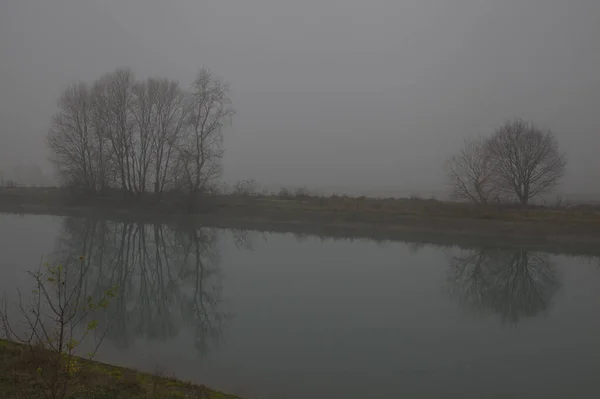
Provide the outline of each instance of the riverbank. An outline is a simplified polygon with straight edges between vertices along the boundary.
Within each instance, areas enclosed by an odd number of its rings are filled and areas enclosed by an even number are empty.
[[[262,196],[224,195],[207,197],[203,203],[203,212],[192,214],[186,213],[175,199],[152,202],[111,197],[95,198],[75,197],[61,189],[20,189],[0,190],[0,212],[95,217],[157,223],[170,223],[190,220],[207,226],[330,236],[345,238],[365,238],[454,245],[458,242],[476,246],[490,244],[512,246],[522,245],[550,252],[599,254],[600,250],[600,208],[592,206],[563,207],[523,207],[511,205],[484,206],[415,198],[405,199],[385,199],[341,196],[321,197],[302,195],[278,196]]]
[[[144,373],[134,370],[82,359],[78,359],[82,367],[73,377],[70,390],[66,397],[81,397],[76,395],[84,393],[83,397],[135,399],[140,398],[194,398],[217,399],[239,399],[238,397],[215,391],[205,387],[161,376]],[[39,386],[40,382],[37,369],[40,365],[31,363],[31,355],[28,348],[15,343],[0,339],[0,397],[13,398],[44,398],[43,392]],[[37,359],[44,358],[38,354]]]

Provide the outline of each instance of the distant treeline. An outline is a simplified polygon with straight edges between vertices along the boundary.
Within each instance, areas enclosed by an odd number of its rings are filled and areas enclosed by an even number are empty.
[[[183,90],[178,82],[163,78],[137,80],[130,69],[118,69],[89,84],[83,82],[67,87],[58,100],[59,110],[54,116],[47,140],[62,185],[77,188],[90,195],[118,191],[138,200],[149,197],[160,200],[165,192],[184,193],[189,200],[189,206],[194,207],[201,194],[215,191],[221,172],[221,160],[224,154],[222,130],[234,114],[227,85],[202,68],[188,90]],[[566,164],[566,155],[559,151],[558,142],[551,131],[545,131],[530,123],[516,119],[507,122],[490,136],[465,140],[463,149],[446,163],[445,169],[454,199],[476,203],[518,202],[525,205],[532,199],[548,193],[555,189],[564,175]],[[233,189],[233,193],[244,194],[255,191],[256,185],[253,180],[240,181]],[[305,196],[306,189],[292,194],[283,189],[279,196]]]

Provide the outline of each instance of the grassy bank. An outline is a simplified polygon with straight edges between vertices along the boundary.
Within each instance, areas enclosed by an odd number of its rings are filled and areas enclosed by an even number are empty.
[[[237,397],[212,390],[208,388],[165,377],[143,373],[133,370],[81,359],[82,369],[74,375],[69,393],[66,397],[109,399],[116,398],[194,398],[217,399],[236,399]],[[4,340],[0,340],[0,398],[44,398],[37,369],[45,365],[32,362],[32,356],[29,348]],[[45,357],[38,352],[34,358],[41,359]]]
[[[254,225],[307,226],[312,230],[325,229],[346,230],[371,235],[400,236],[409,234],[458,236],[476,239],[502,237],[519,242],[523,240],[570,243],[576,242],[596,245],[600,243],[600,206],[555,206],[477,205],[416,198],[390,198],[386,199],[362,197],[293,195],[222,195],[206,197],[199,208],[203,211],[192,216],[186,213],[183,199],[174,197],[164,198],[160,201],[147,200],[143,201],[115,195],[111,196],[90,198],[73,195],[66,190],[54,189],[0,189],[0,211],[9,212],[69,215],[100,215],[107,217],[142,219],[152,221],[166,221],[180,216],[187,220],[193,218],[205,224],[250,226]]]
[[[512,204],[483,205],[442,201],[434,199],[408,198],[380,198],[337,196],[336,195],[327,197],[302,195],[288,196],[240,196],[228,195],[217,197],[217,203],[220,208],[247,210],[249,212],[286,214],[293,219],[295,214],[305,216],[313,214],[315,218],[348,222],[360,221],[364,223],[381,224],[395,224],[398,219],[409,217],[457,219],[492,220],[514,222],[563,222],[588,224],[592,222],[600,226],[600,207],[583,205],[575,206],[523,206]]]
[[[279,215],[287,214],[289,218],[317,214],[319,218],[326,214],[331,219],[350,222],[357,220],[379,224],[390,224],[399,216],[432,217],[487,220],[542,222],[563,222],[600,223],[600,205],[582,205],[570,206],[566,204],[550,206],[537,205],[523,206],[516,204],[502,204],[484,205],[452,202],[414,197],[408,198],[381,198],[341,196],[337,195],[321,196],[302,194],[240,195],[229,194],[227,195],[213,195],[202,198],[196,208],[198,213],[213,213],[225,210],[243,211],[249,214],[274,212]],[[152,211],[170,213],[188,213],[189,209],[187,199],[182,194],[164,194],[159,200],[150,195],[144,199],[135,198],[121,193],[113,193],[101,196],[85,196],[66,189],[54,188],[0,188],[0,208],[17,210],[22,207],[37,206],[76,208],[81,207],[99,210],[105,209],[138,212]]]

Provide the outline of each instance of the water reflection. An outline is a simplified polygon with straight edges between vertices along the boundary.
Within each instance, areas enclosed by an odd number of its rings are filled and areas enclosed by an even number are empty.
[[[449,281],[451,293],[458,298],[463,305],[480,315],[491,314],[498,315],[503,323],[516,324],[522,319],[535,316],[549,309],[560,284],[556,270],[550,259],[549,255],[520,249],[513,250],[493,248],[484,248],[463,251],[458,255],[450,255],[450,263],[451,269]]]
[[[87,295],[95,296],[114,285],[118,285],[118,300],[110,306],[100,322],[107,323],[110,319],[111,325],[106,338],[124,350],[137,339],[166,340],[177,336],[183,328],[193,330],[195,346],[199,354],[204,354],[211,343],[218,341],[231,315],[225,311],[221,299],[221,289],[219,269],[220,257],[217,244],[218,238],[216,229],[187,226],[172,226],[74,218],[66,218],[51,260],[66,265],[76,254],[84,256],[84,266],[87,270],[84,289]],[[239,232],[238,237],[248,246],[251,242]]]
[[[115,285],[119,287],[119,299],[104,316],[103,322],[113,321],[107,337],[119,348],[126,349],[137,339],[168,340],[177,337],[183,329],[194,331],[196,350],[203,355],[212,344],[218,343],[231,316],[221,298],[219,230],[188,225],[168,225],[71,218],[65,218],[52,261],[64,264],[82,254],[87,272],[85,283],[86,295],[98,296],[101,292]],[[482,316],[492,314],[498,316],[503,323],[514,324],[548,310],[560,285],[559,278],[548,254],[518,249],[484,248],[466,249],[456,253],[448,253],[450,268],[448,287],[451,293],[468,310]],[[236,247],[243,250],[254,250],[254,240],[245,230],[230,230]],[[415,256],[426,244],[419,242],[409,244],[409,252]],[[297,233],[294,238],[301,243],[308,237]]]

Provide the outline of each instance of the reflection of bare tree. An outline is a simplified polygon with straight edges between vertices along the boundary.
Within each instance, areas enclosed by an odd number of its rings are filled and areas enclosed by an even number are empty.
[[[180,241],[184,245],[186,257],[184,263],[189,265],[184,279],[193,285],[193,295],[182,300],[182,313],[187,319],[192,320],[196,332],[195,343],[197,349],[201,354],[205,351],[210,340],[218,340],[222,333],[222,326],[226,316],[218,311],[220,299],[218,294],[222,290],[218,283],[219,279],[214,277],[218,270],[210,266],[219,263],[219,255],[214,244],[217,238],[215,230],[203,231],[193,227],[182,234]]]
[[[234,229],[229,231],[231,231],[236,248],[241,249],[252,251],[254,250],[254,241],[251,235],[246,230]]]
[[[552,299],[559,287],[560,283],[554,267],[550,261],[549,256],[545,254],[529,252],[525,250],[511,250],[487,248],[476,250],[466,251],[457,256],[451,256],[451,268],[450,285],[452,294],[457,297],[464,305],[480,314],[492,313],[499,315],[503,322],[515,324],[525,317],[532,317],[546,310],[550,307]]]
[[[55,260],[67,259],[75,254],[84,256],[85,262],[90,268],[86,277],[85,288],[89,294],[101,292],[114,285],[118,286],[118,301],[103,315],[108,319],[114,319],[107,337],[122,347],[128,347],[136,338],[165,339],[176,337],[184,326],[194,328],[197,349],[201,353],[207,349],[209,343],[219,338],[227,318],[226,314],[220,310],[219,258],[216,230],[188,226],[174,228],[157,224],[123,223],[67,218],[54,255]]]
[[[412,243],[407,243],[409,253],[411,254],[409,255],[415,255],[419,253],[425,246],[425,244],[421,242],[410,242]]]

